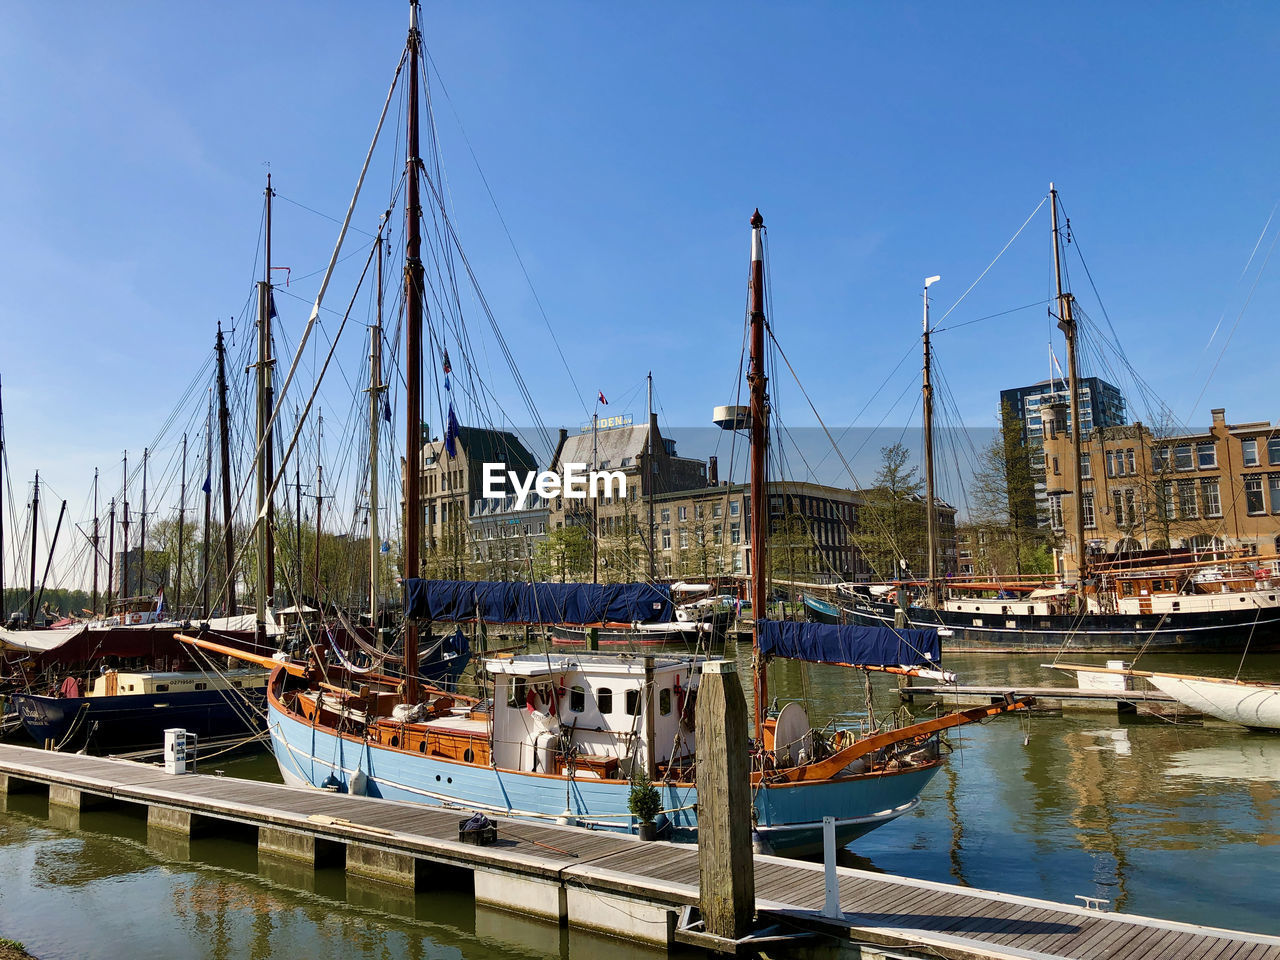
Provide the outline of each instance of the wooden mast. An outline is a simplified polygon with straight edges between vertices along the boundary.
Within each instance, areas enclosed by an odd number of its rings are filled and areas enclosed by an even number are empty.
[[[1073,296],[1063,288],[1060,254],[1061,243],[1059,229],[1057,192],[1052,182],[1050,186],[1055,280],[1059,311],[1058,326],[1063,331],[1066,342],[1068,361],[1068,385],[1071,423],[1069,433],[1074,467],[1072,487],[1075,541],[1077,557],[1077,580],[1082,585],[1087,576],[1088,561],[1084,535],[1084,520],[1081,466],[1081,449],[1082,437],[1079,396],[1077,342],[1077,328],[1073,315]],[[1082,590],[1077,593],[1081,605],[1085,602]]]
[[[130,524],[127,485],[128,487],[128,452],[124,450],[122,474],[123,476],[122,495],[121,526],[122,530],[122,546],[121,587],[118,600],[125,601],[130,597],[129,568],[129,530]]]
[[[765,326],[764,265],[763,260],[763,218],[757,208],[750,221],[752,229],[750,299],[750,356],[747,377],[750,394],[750,490],[751,596],[753,621],[754,673],[754,717],[756,738],[763,742],[768,692],[767,663],[759,653],[759,623],[767,617],[766,578],[766,537],[768,510],[766,491],[766,462],[768,411],[764,362]]]
[[[113,594],[114,572],[114,553],[115,531],[116,501],[113,496],[109,503],[108,526],[108,543],[107,586],[103,605],[104,613],[109,611]]]
[[[37,469],[33,486],[30,559],[30,570],[27,625],[32,628],[35,622],[36,572],[36,558],[38,523],[39,489],[39,474]]]
[[[93,615],[97,615],[99,588],[100,533],[99,516],[99,470],[95,468],[93,491],[94,509],[92,543],[93,548],[92,569],[92,585],[91,608]]]
[[[423,313],[419,180],[419,127],[418,80],[420,43],[417,0],[410,0],[409,57],[407,105],[406,183],[406,250],[405,273],[406,335],[406,444],[404,577],[420,576],[419,555],[422,519],[420,490],[421,472],[421,395],[422,351],[421,340]],[[406,618],[404,645],[405,690],[407,703],[417,703],[419,695],[417,626],[414,620]]]
[[[377,288],[375,322],[370,332],[369,465],[369,614],[371,627],[376,629],[379,615],[378,587],[380,579],[379,566],[380,558],[378,464],[379,433],[385,387],[381,384],[381,370],[383,289],[384,230],[380,229],[376,241],[377,253]]]
[[[140,517],[140,526],[139,547],[140,551],[139,574],[139,595],[144,594],[147,580],[146,547],[148,503],[148,474],[149,448],[145,447],[142,462],[142,501]]]
[[[258,285],[257,437],[259,453],[256,475],[257,496],[256,542],[258,555],[255,605],[257,622],[264,625],[266,621],[268,599],[274,595],[274,514],[271,487],[274,476],[274,442],[271,416],[274,404],[272,373],[273,368],[271,322],[274,312],[271,291],[271,231],[272,199],[271,174],[268,172],[265,193],[265,225],[264,278]]]
[[[219,321],[216,342],[219,430],[222,512],[225,567],[225,580],[222,592],[223,616],[235,616],[237,611],[235,588],[233,531],[232,524],[230,453],[229,446],[229,413],[227,399],[224,338]]]
[[[937,514],[935,494],[935,477],[933,439],[933,394],[931,382],[931,365],[928,287],[941,278],[935,276],[926,279],[924,284],[922,408],[924,453],[925,457],[928,601],[930,606],[936,608],[938,604],[937,555]]]
[[[185,531],[185,499],[186,491],[188,439],[185,431],[182,440],[182,457],[178,522],[177,565],[174,594],[174,607],[175,615],[181,618],[182,585]]]
[[[650,583],[656,580],[655,528],[654,513],[654,496],[655,478],[654,439],[655,425],[653,413],[652,388],[652,371],[647,373],[647,406],[648,410],[647,433],[647,455],[645,465],[645,475],[642,479],[643,489],[647,494],[648,530],[647,537]]]
[[[204,500],[204,515],[202,545],[202,613],[206,620],[210,615],[210,568],[212,496],[212,432],[213,410],[212,394],[210,393],[206,423],[206,478],[203,486]]]

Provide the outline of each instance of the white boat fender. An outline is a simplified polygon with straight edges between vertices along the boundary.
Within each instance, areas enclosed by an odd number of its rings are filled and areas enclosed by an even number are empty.
[[[368,777],[362,769],[357,769],[356,774],[351,778],[349,790],[350,794],[358,796],[365,796],[367,791]]]

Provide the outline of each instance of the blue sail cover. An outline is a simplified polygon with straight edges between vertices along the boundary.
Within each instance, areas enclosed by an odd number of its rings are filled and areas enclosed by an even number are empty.
[[[941,655],[940,640],[937,630],[826,624],[804,622],[757,620],[758,644],[760,654],[810,662],[876,666],[919,666],[940,664]]]
[[[609,622],[667,623],[675,618],[669,587],[639,583],[629,584],[578,584],[428,580],[408,577],[404,582],[406,615],[411,618],[435,621],[466,621],[477,619],[490,623],[546,623],[585,624]]]

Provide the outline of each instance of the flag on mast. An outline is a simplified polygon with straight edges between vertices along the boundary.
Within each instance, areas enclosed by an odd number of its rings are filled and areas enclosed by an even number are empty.
[[[608,401],[602,391],[598,391],[598,400],[599,404],[604,405],[608,405]]]

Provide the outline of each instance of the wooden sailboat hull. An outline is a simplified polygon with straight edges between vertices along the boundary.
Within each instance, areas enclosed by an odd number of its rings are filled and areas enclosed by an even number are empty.
[[[629,625],[603,625],[597,628],[597,641],[600,646],[646,647],[651,646],[676,646],[689,648],[724,644],[730,619],[729,613],[721,612],[701,621],[691,622],[673,622],[669,624],[634,627]],[[556,625],[550,629],[551,642],[559,645],[584,646],[588,644],[589,627],[577,625]]]
[[[1252,608],[1225,611],[1134,615],[1049,615],[972,613],[911,607],[908,614],[909,627],[943,629],[943,652],[1046,653],[1066,649],[1072,652],[1133,654],[1138,652],[1225,653],[1280,651],[1280,608]],[[876,626],[893,626],[897,607],[890,602],[860,601],[841,604],[841,612],[849,623]]]
[[[639,823],[628,813],[629,781],[515,771],[392,748],[308,722],[285,705],[273,684],[268,699],[268,728],[279,767],[286,782],[437,806],[452,805],[492,814],[546,822],[559,820],[603,830],[636,833]],[[837,840],[843,845],[915,808],[920,795],[941,765],[935,761],[883,772],[845,776],[817,782],[766,784],[754,790],[757,830],[762,840],[778,853],[801,857],[821,852],[823,816],[837,817]],[[665,812],[658,817],[659,830],[670,839],[695,840],[697,835],[696,786],[690,782],[658,782]]]

